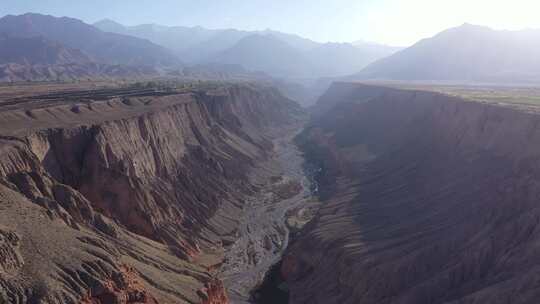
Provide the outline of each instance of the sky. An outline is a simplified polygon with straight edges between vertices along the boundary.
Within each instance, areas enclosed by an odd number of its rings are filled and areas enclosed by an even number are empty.
[[[245,30],[258,30],[271,29],[296,34],[321,42],[350,42],[360,40],[396,46],[409,46],[421,39],[429,37],[445,29],[467,23],[488,26],[497,29],[515,30],[529,28],[540,28],[540,0],[329,0],[124,0],[1,0],[0,15],[31,12],[73,17],[91,23],[108,18],[127,25],[155,23],[164,25],[199,26],[210,28],[233,28]]]

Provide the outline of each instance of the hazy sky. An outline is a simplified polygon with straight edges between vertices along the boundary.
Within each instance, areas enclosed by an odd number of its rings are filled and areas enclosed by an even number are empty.
[[[407,46],[422,38],[426,38],[446,28],[456,26],[466,22],[502,29],[540,28],[540,0],[323,0],[144,0],[0,0],[0,14],[21,14],[27,12],[47,13],[57,16],[69,16],[78,18],[88,22],[94,22],[104,18],[109,18],[125,24],[155,23],[167,25],[203,26],[213,28],[233,28],[250,30],[270,28],[286,32],[295,33],[319,41],[344,41],[365,40],[400,46]]]

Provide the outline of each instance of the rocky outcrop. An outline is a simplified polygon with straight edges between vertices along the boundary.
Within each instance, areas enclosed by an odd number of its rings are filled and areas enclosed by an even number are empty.
[[[229,303],[228,297],[222,282],[218,280],[216,280],[207,283],[203,289],[198,292],[203,300],[201,304],[222,304]]]
[[[18,269],[23,266],[24,262],[19,250],[20,241],[20,237],[15,233],[10,231],[6,231],[0,230],[0,271],[5,273],[13,271]]]
[[[135,270],[131,267],[121,266],[120,271],[102,285],[95,287],[81,300],[81,304],[95,304],[116,303],[127,304],[131,303],[148,304],[157,304],[156,299],[149,295]]]
[[[537,245],[540,237],[538,204],[537,200],[540,190],[536,177],[539,172],[540,116],[535,110],[468,101],[438,93],[363,85],[337,84],[332,90],[339,93],[333,107],[327,107],[311,125],[300,139],[308,155],[320,163],[323,169],[320,185],[325,201],[315,219],[307,225],[284,259],[282,271],[288,282],[292,303],[536,303],[540,295],[540,286],[534,283],[539,263]],[[324,98],[333,99],[330,93]]]
[[[32,261],[13,276],[16,280],[6,279],[0,271],[0,299],[16,303],[26,303],[37,297],[44,303],[186,303],[227,303],[227,297],[222,284],[213,277],[199,257],[219,259],[222,236],[231,234],[237,224],[233,216],[241,211],[245,197],[258,189],[247,177],[256,162],[272,156],[272,131],[295,122],[301,113],[296,105],[272,89],[247,85],[231,85],[183,93],[170,93],[153,96],[132,94],[128,97],[113,97],[77,103],[50,97],[22,100],[0,107],[2,134],[0,145],[0,180],[7,199],[0,198],[0,208],[7,208],[11,224],[5,227],[29,243],[18,248],[14,239],[2,242],[2,267],[14,268],[19,261]],[[69,246],[70,250],[57,254],[63,246]],[[40,265],[35,254],[41,255],[44,262]],[[21,227],[25,221],[32,223],[28,228]],[[33,223],[32,218],[40,218],[40,223]],[[28,211],[21,214],[18,209]]]

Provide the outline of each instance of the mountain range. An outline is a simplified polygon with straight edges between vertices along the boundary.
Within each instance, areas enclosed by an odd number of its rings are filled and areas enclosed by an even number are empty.
[[[42,36],[13,37],[3,33],[0,37],[0,82],[38,81],[59,81],[104,78],[136,78],[157,75],[157,71],[152,66],[139,66],[117,65],[101,63],[94,60],[84,52],[77,49],[70,48],[56,41],[46,39]]]
[[[396,48],[358,44],[319,43],[299,36],[270,30],[249,32],[232,29],[215,30],[198,27],[171,27],[156,25],[125,26],[110,20],[104,20],[91,25],[74,18],[29,13],[22,15],[8,15],[0,19],[0,38],[2,43],[0,57],[0,81],[75,79],[79,77],[117,77],[117,73],[97,75],[101,72],[122,70],[121,75],[129,77],[130,71],[137,75],[183,75],[187,73],[192,77],[195,70],[204,75],[211,74],[222,68],[238,65],[249,71],[262,72],[274,77],[289,78],[304,78],[335,77],[354,73],[371,62],[395,52]],[[223,73],[219,72],[216,77],[221,78]],[[92,68],[92,72],[80,73]],[[209,67],[204,72],[201,67]],[[225,74],[231,74],[226,68]],[[246,76],[243,71],[239,76]]]
[[[356,72],[372,62],[396,52],[401,48],[365,43],[320,43],[295,35],[270,30],[258,31],[243,31],[232,29],[218,30],[206,29],[202,27],[171,27],[149,24],[150,25],[125,26],[111,20],[102,20],[93,25],[103,31],[133,36],[149,40],[170,49],[187,63],[198,64],[218,63],[223,64],[239,64],[248,69],[263,71],[275,76],[284,77],[305,77],[310,78],[342,76]]]
[[[174,26],[165,26],[153,24],[145,24],[133,26],[126,26],[109,19],[105,19],[92,24],[97,28],[101,29],[102,31],[123,34],[146,39],[176,52],[184,61],[192,63],[203,61],[214,54],[218,53],[232,47],[242,39],[248,36],[257,34],[266,35],[272,35],[295,48],[303,51],[317,47],[319,43],[294,35],[271,30],[257,31],[245,31],[234,29],[209,29],[199,26],[194,27]]]
[[[77,19],[29,13],[17,16],[8,15],[0,19],[0,81],[57,80],[103,77],[139,77],[165,75],[193,78],[228,79],[266,79],[277,78],[299,81],[323,79],[375,79],[409,81],[432,81],[453,82],[528,83],[540,80],[540,30],[500,31],[485,27],[467,24],[446,30],[430,38],[424,39],[410,47],[403,49],[359,41],[350,43],[320,43],[295,35],[270,30],[258,31],[244,31],[233,29],[208,29],[201,27],[171,27],[152,24],[148,25],[126,26],[110,20],[104,20],[91,25]]]

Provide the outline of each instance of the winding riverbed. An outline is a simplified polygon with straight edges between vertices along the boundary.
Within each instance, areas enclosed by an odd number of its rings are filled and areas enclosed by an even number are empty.
[[[293,131],[291,135],[274,140],[276,156],[270,161],[262,165],[267,172],[265,180],[257,181],[261,177],[253,176],[254,180],[261,184],[262,191],[254,197],[248,201],[237,235],[237,241],[226,250],[224,263],[221,269],[220,277],[224,282],[229,294],[231,303],[249,303],[250,294],[263,280],[269,269],[279,261],[289,242],[289,230],[285,224],[285,219],[287,211],[301,207],[309,202],[312,193],[311,180],[305,173],[304,166],[304,157],[292,140],[297,133]],[[287,199],[279,199],[275,190],[277,186],[293,183],[301,186],[297,194]],[[268,182],[268,176],[273,176],[276,180]]]

